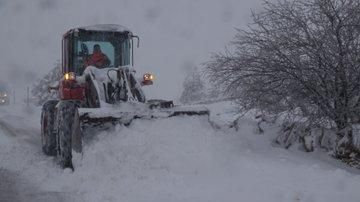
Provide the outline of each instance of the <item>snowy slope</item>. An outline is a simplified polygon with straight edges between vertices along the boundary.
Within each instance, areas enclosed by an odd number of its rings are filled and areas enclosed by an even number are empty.
[[[119,126],[109,131],[95,132],[91,137],[87,137],[83,154],[75,156],[75,172],[60,169],[52,158],[43,155],[40,148],[39,121],[39,109],[35,108],[31,114],[20,109],[0,108],[0,167],[3,172],[15,174],[12,180],[17,182],[13,192],[18,193],[19,189],[23,189],[20,199],[38,201],[132,201],[136,202],[147,201],[192,201],[196,202],[207,201],[247,201],[286,202],[293,201],[334,202],[341,201],[356,202],[360,201],[360,194],[357,189],[360,185],[360,171],[342,168],[339,164],[323,155],[314,153],[310,155],[297,151],[286,150],[272,146],[271,141],[278,129],[274,126],[267,126],[265,135],[255,134],[256,122],[247,116],[240,123],[239,132],[223,127],[219,129],[210,124],[207,117],[175,117],[167,119],[147,120],[136,120],[129,127]],[[225,126],[226,122],[231,119],[231,106],[227,103],[209,105],[212,110],[211,120],[215,121],[216,125]],[[0,199],[5,196],[0,184]]]

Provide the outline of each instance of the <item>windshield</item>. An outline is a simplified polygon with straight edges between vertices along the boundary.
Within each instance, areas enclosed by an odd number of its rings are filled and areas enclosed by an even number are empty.
[[[123,66],[130,65],[131,50],[130,39],[124,35],[119,34],[121,33],[107,32],[83,32],[74,37],[73,46],[74,51],[71,51],[71,64],[69,68],[78,75],[81,75],[87,66],[94,66],[100,68],[105,68]]]

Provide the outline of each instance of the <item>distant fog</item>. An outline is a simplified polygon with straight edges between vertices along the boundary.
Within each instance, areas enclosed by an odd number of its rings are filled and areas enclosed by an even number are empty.
[[[209,59],[211,53],[221,51],[232,39],[235,33],[235,28],[243,28],[247,23],[252,9],[257,9],[262,1],[258,0],[112,0],[0,0],[0,54],[0,68],[1,72],[0,79],[6,81],[16,90],[18,95],[25,95],[26,87],[48,72],[61,57],[61,36],[69,29],[82,25],[101,24],[120,24],[129,28],[140,37],[140,48],[135,51],[135,66],[139,74],[150,72],[154,73],[157,79],[155,85],[151,87],[146,87],[146,93],[149,98],[156,98],[177,99],[181,93],[183,81],[187,72]]]

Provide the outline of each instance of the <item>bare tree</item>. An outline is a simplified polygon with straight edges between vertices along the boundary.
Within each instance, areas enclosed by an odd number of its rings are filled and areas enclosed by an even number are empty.
[[[274,114],[285,111],[305,117],[311,126],[321,126],[334,127],[337,132],[336,154],[340,156],[347,155],[354,150],[352,142],[353,136],[352,125],[359,122],[360,104],[360,0],[282,0],[275,3],[264,1],[264,9],[260,12],[252,13],[252,22],[246,30],[239,30],[232,43],[234,50],[214,55],[211,61],[206,64],[206,71],[211,79],[224,87],[228,95],[234,96],[244,109],[256,108]]]
[[[202,101],[205,97],[205,87],[200,74],[197,69],[194,69],[188,74],[183,83],[183,88],[184,88],[179,101],[185,104],[196,103]]]
[[[40,106],[44,104],[47,100],[56,99],[57,99],[57,91],[50,91],[49,88],[51,86],[57,86],[60,79],[62,75],[61,72],[61,65],[59,61],[54,64],[54,65],[53,69],[41,79],[39,80],[33,85],[31,93],[37,99],[34,104]]]

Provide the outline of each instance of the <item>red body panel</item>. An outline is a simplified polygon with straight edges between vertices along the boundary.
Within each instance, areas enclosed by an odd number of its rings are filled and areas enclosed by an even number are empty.
[[[81,86],[77,85],[75,80],[71,80],[65,81],[67,80],[61,80],[59,86],[59,98],[62,100],[78,100],[82,101],[85,100],[85,96],[86,88],[85,86]]]

